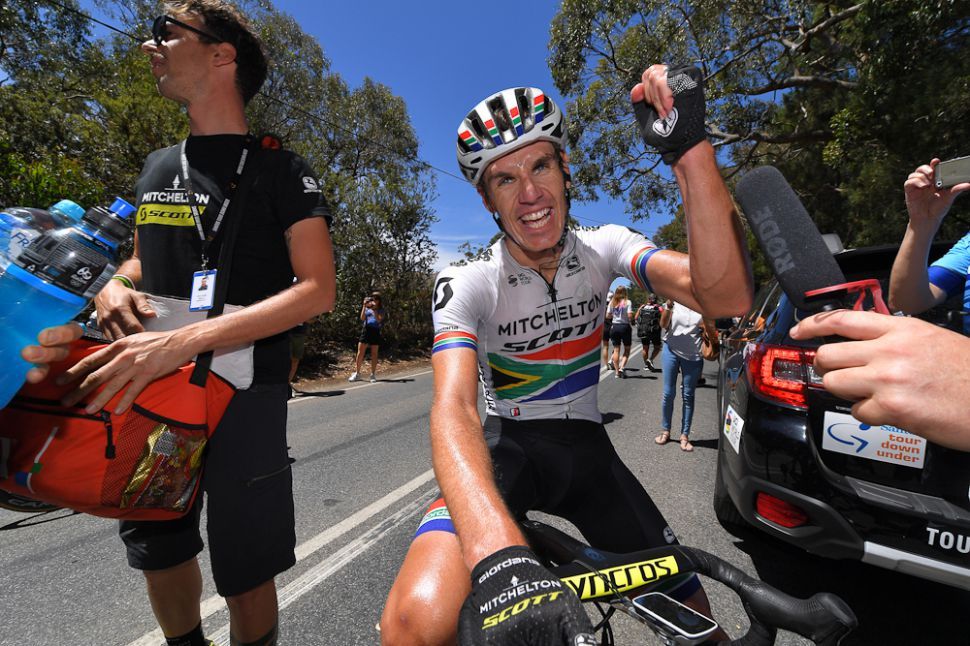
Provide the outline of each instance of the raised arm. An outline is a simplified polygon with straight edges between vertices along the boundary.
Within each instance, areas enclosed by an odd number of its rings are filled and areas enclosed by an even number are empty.
[[[918,167],[907,179],[904,185],[904,191],[909,220],[903,240],[894,262],[890,279],[889,296],[890,307],[911,314],[923,312],[943,302],[946,298],[945,290],[930,282],[928,267],[929,249],[939,227],[957,195],[970,188],[970,184],[961,184],[948,189],[936,189],[934,182],[934,169],[941,161],[935,158],[929,164]]]
[[[704,105],[702,82],[695,80],[696,87],[675,93],[668,84],[668,71],[666,65],[653,65],[643,72],[641,81],[630,92],[635,107],[644,102],[656,111],[651,117],[668,118],[676,102],[679,113],[669,139],[655,137],[649,126],[643,129],[645,143],[659,149],[678,182],[685,212],[689,244],[688,255],[670,251],[659,251],[651,258],[648,271],[650,282],[656,289],[710,318],[733,316],[748,310],[753,299],[753,284],[743,232],[730,195],[717,166],[713,148],[703,133]],[[674,78],[683,80],[684,75],[677,71]],[[637,119],[645,114],[641,106]]]

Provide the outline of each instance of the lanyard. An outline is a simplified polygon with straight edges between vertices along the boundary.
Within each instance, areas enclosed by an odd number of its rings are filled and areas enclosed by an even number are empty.
[[[230,180],[219,211],[210,233],[206,235],[203,228],[201,216],[191,182],[189,166],[186,154],[186,147],[187,139],[182,141],[180,148],[180,159],[183,181],[190,209],[196,229],[202,242],[201,261],[201,267],[203,271],[208,269],[208,249],[218,233],[232,197],[238,187],[250,150],[253,139],[252,135],[247,133],[244,144],[234,177]]]

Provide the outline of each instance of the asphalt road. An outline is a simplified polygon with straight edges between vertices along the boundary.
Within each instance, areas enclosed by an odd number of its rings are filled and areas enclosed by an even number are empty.
[[[295,399],[290,404],[289,440],[293,457],[297,512],[298,564],[279,578],[282,644],[319,645],[377,644],[380,638],[375,628],[386,595],[424,507],[435,494],[427,436],[431,386],[429,369],[375,383],[353,384]],[[652,443],[660,424],[661,374],[645,372],[637,356],[625,381],[605,375],[600,387],[601,407],[617,450],[663,510],[682,543],[708,550],[791,594],[806,596],[825,589],[843,596],[859,615],[861,626],[846,644],[970,644],[964,613],[970,610],[970,593],[856,563],[826,561],[754,533],[737,538],[724,531],[714,519],[711,503],[717,440],[714,386],[701,387],[697,393],[693,432],[695,452],[683,453],[674,441],[661,448]],[[127,567],[114,522],[62,511],[31,515],[0,510],[0,645],[157,645],[163,643],[148,606],[141,575]],[[205,551],[202,566],[206,575],[203,610],[206,633],[219,644],[228,644],[228,617],[209,577]],[[723,585],[707,583],[716,618],[736,638],[747,624],[738,601]],[[657,643],[653,637],[641,635],[633,621],[622,616],[616,623],[619,644]],[[778,644],[804,644],[808,642],[782,632]],[[708,383],[715,384],[713,364],[707,364]],[[674,424],[679,424],[679,399]]]

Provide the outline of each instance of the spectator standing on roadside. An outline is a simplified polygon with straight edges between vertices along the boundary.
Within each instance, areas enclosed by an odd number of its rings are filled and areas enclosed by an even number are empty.
[[[611,362],[615,369],[614,378],[625,378],[625,368],[629,359],[630,349],[632,342],[632,328],[631,324],[632,304],[627,297],[627,288],[621,285],[616,288],[614,295],[609,302],[609,307],[611,323],[610,338],[613,345],[612,358]]]
[[[354,382],[360,379],[359,374],[367,348],[370,348],[371,373],[369,380],[372,384],[376,382],[376,371],[378,359],[378,350],[381,343],[381,329],[386,316],[382,304],[380,292],[374,292],[364,299],[360,314],[360,319],[362,323],[362,328],[357,350],[355,371],[349,376],[349,381]]]
[[[678,372],[682,378],[682,416],[680,448],[687,453],[694,450],[689,438],[692,419],[695,390],[703,369],[702,342],[702,329],[706,328],[709,335],[716,335],[713,324],[702,318],[701,314],[681,304],[666,300],[660,323],[665,332],[662,361],[664,391],[662,402],[662,432],[655,439],[656,444],[664,445],[670,440],[673,410]]]
[[[648,301],[639,308],[635,316],[635,322],[637,326],[637,334],[641,341],[643,358],[646,369],[653,373],[656,369],[653,362],[662,349],[662,343],[660,319],[664,308],[659,304],[656,294],[650,294]]]

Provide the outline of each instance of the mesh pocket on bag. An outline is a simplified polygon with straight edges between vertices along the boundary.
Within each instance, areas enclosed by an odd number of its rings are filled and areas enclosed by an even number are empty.
[[[205,426],[188,424],[164,418],[135,405],[124,418],[116,439],[116,456],[106,471],[102,493],[103,504],[124,509],[149,508],[185,511],[191,503],[202,472],[203,454],[207,441]]]

